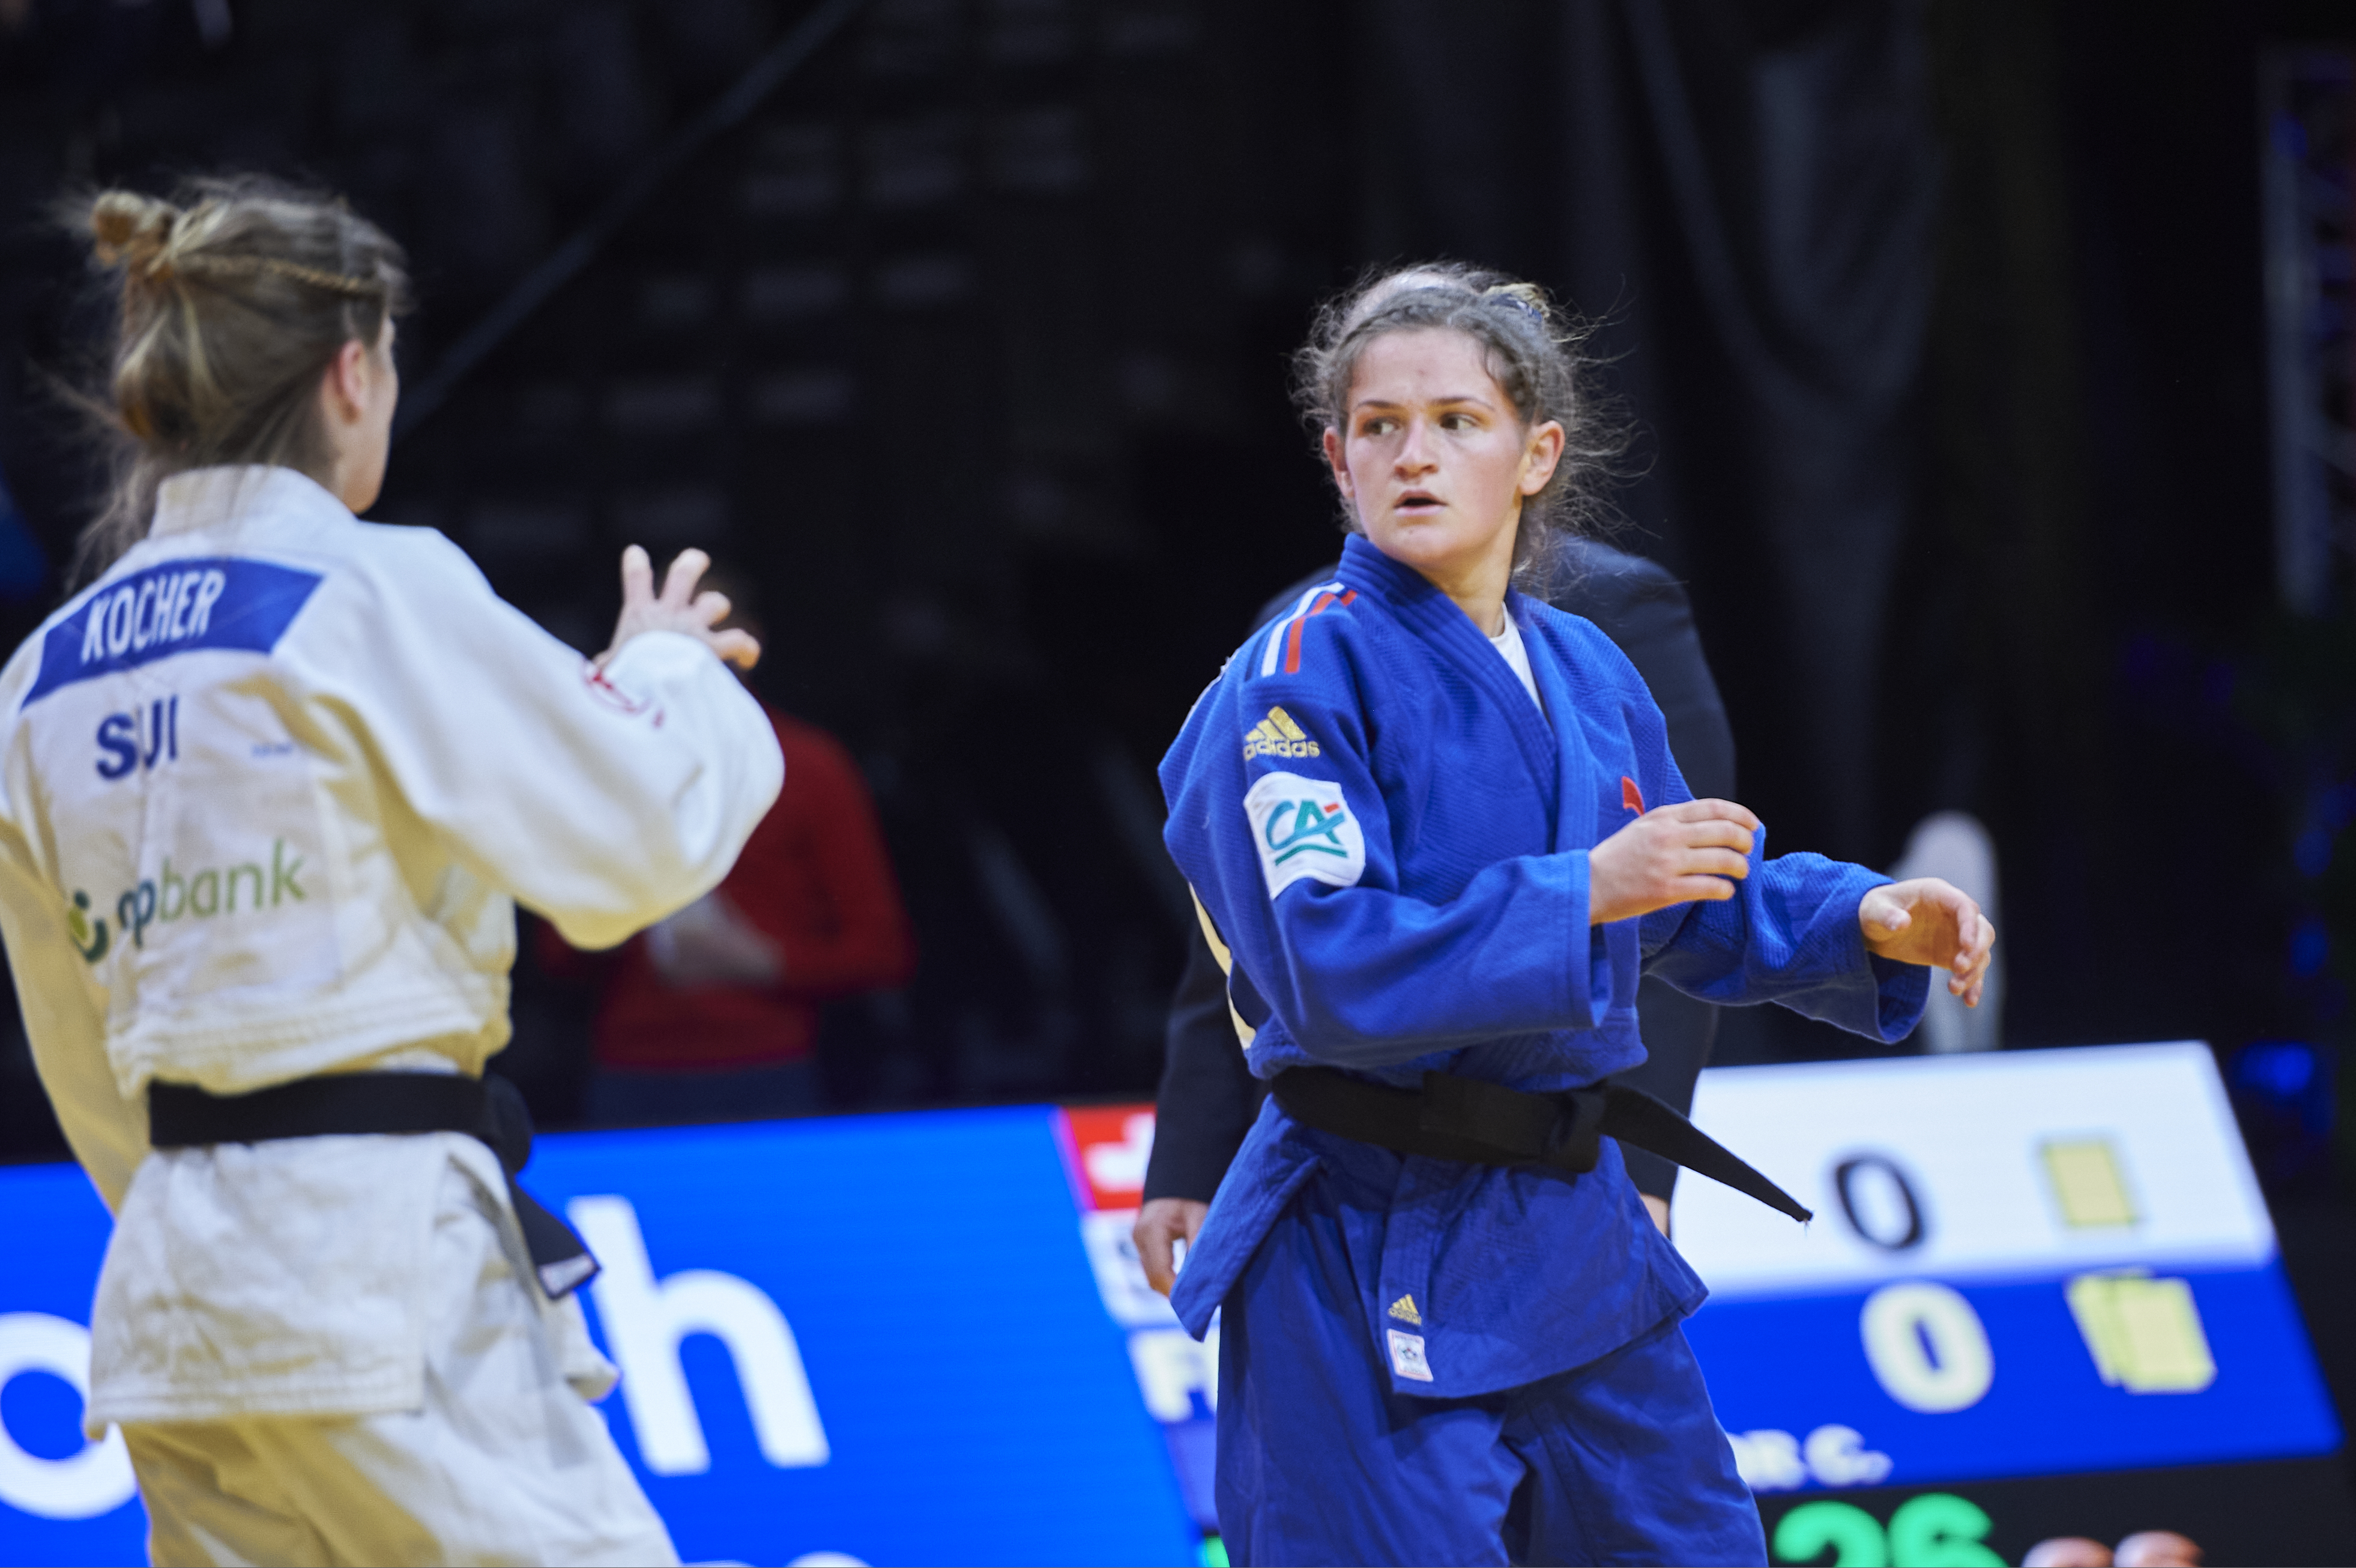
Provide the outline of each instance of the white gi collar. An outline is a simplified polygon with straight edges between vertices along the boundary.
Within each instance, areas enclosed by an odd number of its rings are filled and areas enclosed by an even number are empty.
[[[212,528],[239,517],[279,509],[315,511],[323,504],[343,513],[342,504],[315,481],[292,468],[267,465],[225,465],[189,470],[168,477],[158,488],[156,511],[148,534],[151,538]]]

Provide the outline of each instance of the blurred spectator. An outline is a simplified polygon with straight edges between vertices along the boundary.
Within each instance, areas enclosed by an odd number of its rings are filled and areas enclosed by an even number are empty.
[[[2202,1550],[2189,1538],[2169,1531],[2136,1532],[2120,1541],[2115,1552],[2090,1537],[2060,1537],[2040,1541],[2024,1555],[2024,1568],[2201,1568]]]
[[[49,586],[48,561],[27,520],[19,512],[6,485],[5,475],[0,475],[0,602],[21,603],[40,599]],[[0,0],[0,27],[5,27],[5,0]]]
[[[2165,1531],[2140,1531],[2120,1541],[2115,1558],[2115,1568],[2201,1568],[2204,1556],[2199,1545],[2181,1534]]]
[[[914,939],[865,784],[849,752],[827,732],[766,708],[787,758],[784,789],[726,879],[713,891],[606,955],[576,953],[545,925],[540,931],[541,963],[552,974],[595,977],[601,988],[594,1029],[595,1066],[585,1105],[591,1122],[615,1124],[798,1115],[826,1109],[815,1046],[821,1001],[903,985],[915,970]],[[737,583],[719,585],[738,605],[729,623],[759,634]]]

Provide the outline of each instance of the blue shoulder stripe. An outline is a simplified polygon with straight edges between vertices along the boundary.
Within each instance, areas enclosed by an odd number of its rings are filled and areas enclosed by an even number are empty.
[[[70,684],[133,668],[179,654],[201,650],[271,652],[323,579],[319,574],[239,557],[181,559],[133,573],[100,589],[44,636],[40,667],[22,708]]]

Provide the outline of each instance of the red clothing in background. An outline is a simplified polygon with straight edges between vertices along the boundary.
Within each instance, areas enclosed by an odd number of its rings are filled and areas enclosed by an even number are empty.
[[[780,796],[714,894],[606,955],[582,955],[543,927],[542,963],[558,974],[604,970],[594,1050],[599,1066],[632,1071],[747,1069],[804,1060],[812,1051],[821,999],[905,984],[914,971],[914,942],[865,784],[846,750],[828,733],[768,709],[784,752],[787,774]]]

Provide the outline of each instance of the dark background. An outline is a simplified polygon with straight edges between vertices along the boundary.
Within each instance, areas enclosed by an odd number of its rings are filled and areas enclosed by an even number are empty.
[[[1284,396],[1284,362],[1318,300],[1372,264],[1445,254],[1529,274],[1605,323],[1608,381],[1642,429],[1620,539],[1685,578],[1737,732],[1743,798],[1794,847],[1888,865],[1927,812],[1974,811],[1999,846],[2008,1046],[2203,1037],[2220,1051],[2341,1409],[2356,1408],[2356,1243],[2345,1070],[2356,940],[2356,632],[2344,532],[2306,613],[2277,595],[2261,180],[2261,57],[2286,43],[2350,48],[2345,7],[2231,0],[2143,5],[1924,0],[869,0],[734,123],[699,139],[693,126],[811,11],[769,0],[0,0],[0,641],[12,645],[53,607],[97,470],[48,381],[81,376],[102,321],[80,248],[42,216],[63,188],[255,167],[336,187],[410,246],[423,305],[402,334],[405,418],[380,518],[444,528],[513,600],[584,651],[604,643],[621,544],[704,545],[761,600],[765,694],[845,739],[874,790],[923,947],[910,989],[836,1008],[823,1046],[840,1107],[1149,1093],[1189,911],[1160,847],[1154,763],[1262,598],[1336,551],[1333,503]],[[547,1125],[578,1119],[590,997],[537,974],[524,943],[509,1071]],[[2349,452],[2348,93],[2310,115],[2319,203],[2342,214],[2317,341],[2337,357],[2325,409]],[[0,1033],[0,1158],[61,1155],[19,1033]],[[1828,1055],[1854,1045],[1771,1008],[1729,1017],[1722,1061]],[[455,379],[453,347],[584,230],[600,243]],[[2356,517],[2344,457],[2333,504]]]
[[[1148,1092],[1188,911],[1159,847],[1153,763],[1261,598],[1336,550],[1332,502],[1284,396],[1284,362],[1317,300],[1371,263],[1445,254],[1525,272],[1602,317],[1610,381],[1643,429],[1622,539],[1687,578],[1738,735],[1743,796],[1794,847],[1887,865],[1927,811],[1976,811],[2000,846],[2008,1045],[2205,1037],[2225,1056],[2278,1206],[2336,1213],[2349,1162],[2330,1148],[2356,955],[2356,667],[2343,539],[2321,614],[2277,608],[2267,420],[2257,61],[2268,44],[2350,37],[2340,8],[2284,4],[2040,5],[2023,0],[1503,0],[1461,7],[1394,0],[869,0],[741,121],[689,147],[677,139],[808,12],[763,0],[0,0],[0,463],[15,513],[0,528],[0,631],[13,643],[53,606],[95,469],[45,379],[77,375],[100,320],[79,250],[41,215],[68,186],[254,166],[332,186],[410,246],[423,303],[401,336],[410,400],[380,518],[443,528],[523,607],[584,650],[605,640],[619,546],[704,544],[762,601],[765,693],[848,741],[874,788],[923,946],[909,991],[837,1008],[825,1051],[842,1107]],[[531,972],[527,942],[509,1067],[552,1125],[576,1115],[588,999]],[[450,348],[667,147],[685,154],[580,270],[452,385]],[[23,1155],[56,1149],[19,1041],[0,1055],[0,1139]],[[1774,1008],[1732,1019],[1724,1051],[1751,1061],[1847,1049]],[[2306,1077],[2236,1070],[2253,1041],[2306,1046]]]

